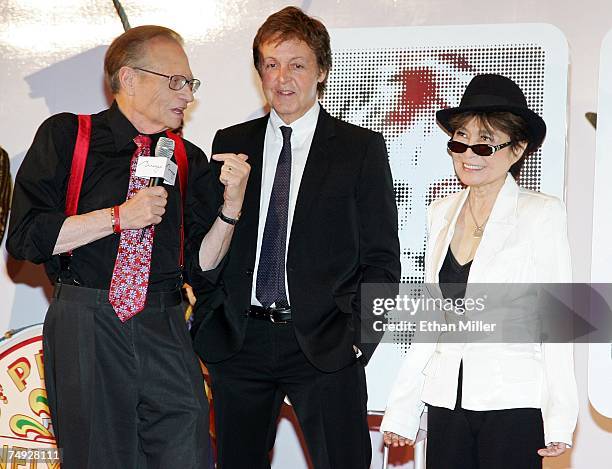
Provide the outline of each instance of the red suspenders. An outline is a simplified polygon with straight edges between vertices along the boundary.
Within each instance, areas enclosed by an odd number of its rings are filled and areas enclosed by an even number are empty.
[[[78,115],[78,132],[72,162],[66,197],[65,215],[69,216],[77,215],[78,202],[81,190],[91,134],[91,116],[87,115]]]
[[[65,213],[68,216],[76,215],[78,210],[78,204],[88,153],[91,134],[91,115],[78,115],[78,131],[67,189]],[[188,174],[188,162],[184,143],[181,137],[167,130],[167,137],[175,141],[175,156],[178,168],[179,186],[181,197],[180,253],[179,254],[179,264],[182,269],[184,262],[184,210],[185,198]],[[67,255],[72,255],[71,251]]]
[[[181,270],[184,265],[184,214],[185,200],[187,188],[188,170],[188,162],[185,148],[183,140],[181,137],[169,131],[166,131],[167,137],[175,141],[175,153],[174,153],[178,168],[179,188],[181,196],[181,214],[180,237],[180,246],[179,263]]]

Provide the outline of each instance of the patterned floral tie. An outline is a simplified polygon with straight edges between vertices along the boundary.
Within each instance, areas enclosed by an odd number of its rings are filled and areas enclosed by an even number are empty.
[[[124,323],[143,309],[145,305],[150,271],[151,257],[154,234],[154,225],[141,229],[126,229],[121,231],[119,247],[110,287],[109,300],[120,320]],[[139,135],[134,140],[137,148],[131,160],[129,188],[126,200],[130,199],[142,188],[148,184],[148,179],[135,176],[138,157],[143,156],[150,156],[151,139],[147,136]],[[141,241],[143,230],[144,236]]]

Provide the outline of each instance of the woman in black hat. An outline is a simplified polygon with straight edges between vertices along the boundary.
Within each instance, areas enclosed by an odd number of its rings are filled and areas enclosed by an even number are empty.
[[[425,278],[427,283],[438,283],[445,298],[462,299],[469,284],[500,284],[571,283],[571,267],[564,205],[558,198],[520,188],[516,182],[526,157],[537,150],[544,140],[546,129],[544,120],[528,108],[522,90],[511,80],[498,74],[477,75],[469,84],[458,107],[439,111],[436,116],[440,124],[451,136],[447,146],[457,176],[466,188],[455,194],[433,202],[428,209],[428,240],[425,258]],[[517,343],[413,343],[390,395],[381,428],[387,446],[413,445],[424,405],[428,405],[427,469],[529,469],[542,468],[542,456],[560,456],[571,444],[578,411],[572,344],[524,343],[518,338]]]

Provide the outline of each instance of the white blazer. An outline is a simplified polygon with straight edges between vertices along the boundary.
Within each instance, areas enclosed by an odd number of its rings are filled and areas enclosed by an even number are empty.
[[[451,409],[455,407],[460,363],[463,362],[462,408],[480,411],[529,407],[542,409],[546,443],[561,442],[571,445],[578,414],[577,390],[574,373],[573,344],[443,343],[433,344],[415,343],[410,348],[390,394],[380,431],[390,431],[411,439],[415,439],[425,404]],[[564,205],[558,198],[520,188],[509,173],[495,202],[470,270],[467,289],[474,283],[571,283],[571,265]],[[458,216],[469,192],[469,188],[434,202],[428,208],[428,239],[425,257],[425,281],[438,284],[438,275],[453,236]]]

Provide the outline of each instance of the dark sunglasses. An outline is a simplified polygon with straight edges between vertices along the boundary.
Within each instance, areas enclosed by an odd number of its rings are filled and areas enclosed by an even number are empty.
[[[465,153],[469,147],[476,155],[483,156],[492,156],[496,152],[512,144],[511,141],[498,145],[480,144],[468,145],[464,143],[450,139],[447,144],[448,150],[454,153]]]

